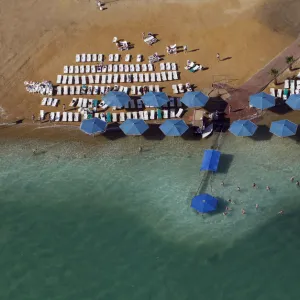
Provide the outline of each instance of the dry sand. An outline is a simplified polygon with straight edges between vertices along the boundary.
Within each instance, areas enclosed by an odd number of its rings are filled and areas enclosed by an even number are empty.
[[[145,1],[106,1],[106,10],[98,11],[93,0],[54,0],[50,1],[36,0],[17,1],[7,0],[0,0],[0,37],[1,45],[0,54],[3,62],[0,67],[0,123],[9,122],[24,118],[29,123],[32,113],[39,115],[41,96],[27,93],[24,88],[24,80],[40,81],[44,79],[55,82],[57,74],[62,74],[63,66],[75,63],[75,53],[102,53],[107,54],[116,52],[115,45],[111,43],[113,37],[123,38],[134,44],[134,48],[129,53],[134,54],[141,53],[146,57],[154,52],[165,55],[165,46],[171,44],[188,45],[189,50],[196,50],[187,54],[180,53],[167,60],[178,62],[181,73],[181,82],[191,82],[204,91],[211,87],[212,82],[227,79],[231,85],[238,86],[246,80],[292,42],[298,34],[300,2],[292,0],[237,0]],[[193,74],[183,70],[187,58],[210,68],[205,71]],[[147,46],[142,40],[142,32],[158,33],[159,42],[152,47]],[[33,126],[19,125],[18,132],[25,131],[29,136]],[[70,102],[71,96],[62,96],[60,107],[56,109],[61,111],[61,104]],[[232,58],[219,63],[215,58],[218,51],[222,57]],[[171,93],[171,84],[167,84],[164,91]],[[0,137],[9,134],[4,128],[0,133]]]

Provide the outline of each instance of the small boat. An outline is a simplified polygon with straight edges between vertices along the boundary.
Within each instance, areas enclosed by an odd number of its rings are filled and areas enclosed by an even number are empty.
[[[211,124],[205,128],[202,132],[202,138],[205,138],[209,136],[213,131],[213,124]]]

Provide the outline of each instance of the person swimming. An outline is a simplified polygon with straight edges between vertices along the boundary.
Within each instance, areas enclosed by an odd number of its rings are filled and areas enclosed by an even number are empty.
[[[291,182],[293,182],[295,178],[293,175],[290,179]]]
[[[254,188],[256,188],[256,183],[253,183],[252,186]]]
[[[270,187],[268,186],[266,186],[266,190],[270,191]]]
[[[224,182],[222,181],[221,180],[221,185],[224,186]]]
[[[258,209],[259,205],[257,204],[255,205],[256,211]]]
[[[282,211],[281,209],[278,213],[278,214],[283,215],[284,213],[283,209]]]
[[[296,181],[296,185],[299,186],[300,185],[299,181]]]
[[[241,210],[242,214],[246,214],[246,211],[243,209]]]
[[[237,187],[237,191],[240,191],[241,190],[240,187]]]

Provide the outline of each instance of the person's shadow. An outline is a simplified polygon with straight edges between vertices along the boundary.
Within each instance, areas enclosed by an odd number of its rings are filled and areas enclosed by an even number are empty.
[[[232,59],[232,57],[226,57],[222,59],[220,59],[220,61],[224,61]]]

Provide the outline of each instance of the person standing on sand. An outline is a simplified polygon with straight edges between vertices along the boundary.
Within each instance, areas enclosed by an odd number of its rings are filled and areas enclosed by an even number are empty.
[[[220,61],[220,55],[221,54],[217,53],[216,57],[218,61],[219,63]]]
[[[32,114],[32,122],[35,123],[35,116],[36,115]]]
[[[232,110],[232,107],[229,103],[228,110],[229,114],[230,114]]]
[[[145,32],[143,32],[142,35],[143,41],[145,38]]]
[[[185,53],[189,52],[187,50],[187,46],[185,44],[183,47],[184,54]]]

